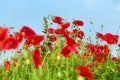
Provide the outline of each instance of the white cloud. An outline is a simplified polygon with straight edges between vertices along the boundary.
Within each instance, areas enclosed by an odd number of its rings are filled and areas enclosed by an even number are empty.
[[[95,8],[93,7],[101,5],[101,3],[104,3],[104,0],[85,0],[85,6],[88,8]]]
[[[119,11],[120,13],[120,2],[117,6],[117,11]]]
[[[85,0],[85,6],[89,8],[93,7],[93,4],[94,6],[93,0]]]

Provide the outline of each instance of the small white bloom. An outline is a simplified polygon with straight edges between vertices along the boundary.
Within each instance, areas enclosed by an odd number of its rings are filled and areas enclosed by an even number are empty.
[[[58,71],[57,76],[60,77],[62,76],[60,71],[59,73]]]
[[[85,80],[85,78],[81,76],[79,76],[78,75],[77,80]]]
[[[57,55],[57,60],[60,60],[61,59],[60,55]]]

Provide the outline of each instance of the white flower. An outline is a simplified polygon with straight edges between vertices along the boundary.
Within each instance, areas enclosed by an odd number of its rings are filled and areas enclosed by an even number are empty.
[[[58,71],[57,76],[60,78],[62,76],[60,71],[59,73]]]
[[[81,76],[79,76],[78,75],[77,80],[85,80],[85,78]]]

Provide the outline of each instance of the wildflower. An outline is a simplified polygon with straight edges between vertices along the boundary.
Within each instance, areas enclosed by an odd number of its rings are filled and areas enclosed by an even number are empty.
[[[76,46],[80,45],[73,39],[69,37],[66,37],[67,44],[68,45],[64,47],[61,52],[63,53],[61,54],[65,57],[68,57],[69,59],[70,55],[69,55],[71,51],[74,51],[77,55],[78,53],[78,49],[77,51]]]
[[[55,36],[51,35],[53,36],[48,36],[48,37],[51,42],[55,42],[57,40],[56,36]]]
[[[69,46],[79,46],[79,44],[73,39],[68,36],[64,37],[66,38],[67,44]]]
[[[118,60],[118,58],[114,56],[112,58],[113,61],[117,62]]]
[[[4,50],[16,49],[18,46],[18,41],[14,38],[16,37],[9,37],[4,41],[3,46]]]
[[[70,25],[70,23],[68,22],[66,23],[61,24],[61,27],[65,29],[69,27]]]
[[[55,23],[62,24],[63,22],[62,23],[62,18],[58,16],[56,16],[51,20]]]
[[[55,30],[55,34],[56,34],[59,35],[57,34],[61,35],[65,33],[65,29],[63,28],[59,28]]]
[[[98,32],[97,31],[96,35],[98,38],[103,39],[104,35],[103,37],[103,34],[102,34]]]
[[[34,65],[35,68],[41,67],[42,65],[42,60],[40,52],[37,48],[36,50],[33,50],[32,53],[32,58]]]
[[[104,41],[105,41],[109,44],[117,44],[118,42],[119,35],[118,37],[118,35],[114,35],[110,33],[108,33],[104,34],[104,35],[98,32],[97,31],[96,36]]]
[[[67,45],[68,49],[75,52],[77,54],[78,54],[78,50],[75,48],[80,45],[78,44],[80,43],[78,43],[73,39],[69,37],[66,37]]]
[[[98,62],[102,62],[102,58],[101,57],[97,57],[96,60]]]
[[[9,69],[11,64],[10,61],[6,60],[4,64],[5,69]]]
[[[56,30],[52,28],[48,28],[47,31],[48,33],[53,34],[55,31]]]
[[[82,39],[83,39],[84,35],[84,32],[81,30],[79,31],[77,36]]]
[[[91,57],[91,53],[89,52],[84,52],[84,55],[82,57],[83,60],[87,60],[90,55]]]
[[[53,44],[51,43],[50,42],[48,46],[50,50],[51,49],[52,51],[53,47]]]
[[[87,45],[85,47],[88,52],[94,53],[95,51],[95,45],[90,43],[87,43]]]
[[[86,50],[88,50],[88,52],[93,53],[94,57],[94,60],[98,62],[106,62],[108,56],[110,51],[108,47],[108,45],[96,45],[89,43],[85,46]]]
[[[106,33],[104,36],[104,41],[105,41],[109,44],[117,44],[118,42],[118,40],[119,36],[117,35],[113,35],[110,33]]]
[[[36,35],[36,34],[32,29],[27,26],[23,26],[20,31],[20,32],[23,36]],[[25,37],[24,36],[24,38],[25,38]]]
[[[9,28],[8,30],[8,28],[4,28],[0,26],[0,41],[3,41],[8,35]]]
[[[67,46],[63,48],[61,52],[64,57],[66,57],[70,58],[70,54],[71,50],[70,49],[69,50]]]
[[[120,42],[118,45],[119,49],[120,47]]]
[[[35,45],[39,45],[41,41],[42,42],[44,38],[44,36],[42,35],[29,35],[31,36],[27,36],[26,38],[27,42],[26,40],[25,44],[30,45],[30,44]]]
[[[15,38],[16,38],[18,42],[22,42],[23,38],[22,34],[20,32],[16,32],[15,34]]]
[[[89,79],[89,80],[93,80],[93,76],[91,71],[88,67],[84,66],[78,66],[77,65],[76,70],[79,74],[80,75]]]
[[[106,62],[106,59],[107,57],[104,56],[104,55],[95,56],[95,61],[101,63],[101,62]],[[101,56],[101,57],[100,57]]]
[[[75,34],[76,34],[80,31],[78,29],[74,29],[71,31]]]
[[[8,33],[9,29],[8,28],[4,28],[0,26],[0,50],[3,50],[3,44],[4,40],[8,37]]]
[[[71,35],[74,36],[78,37],[78,34],[79,30],[75,28],[76,29],[74,29],[71,31]]]
[[[72,23],[76,26],[83,26],[84,24],[84,22],[80,20],[74,20]]]

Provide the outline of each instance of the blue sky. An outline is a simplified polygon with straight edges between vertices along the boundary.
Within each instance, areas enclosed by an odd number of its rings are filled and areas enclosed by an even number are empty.
[[[110,32],[112,33],[116,33],[117,30],[120,25],[120,1],[118,0],[1,0],[0,3],[0,25],[3,26],[4,24],[9,27],[12,26],[14,26],[16,31],[17,30],[18,30],[24,25],[30,26],[32,28],[38,33],[42,33],[42,22],[43,16],[53,15],[57,15],[67,19],[68,21],[72,21],[73,18],[78,19],[80,19],[84,21],[85,25],[82,29],[87,33],[89,34],[88,32],[90,28],[93,29],[94,27],[95,31],[99,31],[102,23],[104,26],[102,33]],[[91,26],[89,22],[91,18],[94,23],[94,26]],[[119,35],[120,33],[120,32],[118,33]]]
[[[57,15],[67,19],[69,21],[70,19],[70,22],[73,18],[78,19],[80,19],[84,21],[85,23],[85,30],[83,27],[83,31],[84,29],[87,33],[87,31],[86,29],[91,28],[91,25],[88,23],[91,17],[94,23],[94,27],[96,31],[99,31],[101,23],[102,24],[104,24],[104,28],[102,32],[104,33],[107,32],[115,33],[120,24],[120,1],[118,0],[1,0],[0,3],[0,25],[5,25],[9,26],[7,27],[14,26],[16,30],[20,29],[23,25],[27,25],[33,28],[37,33],[41,33],[41,29],[42,25],[41,25],[43,17],[43,16],[52,15]]]

